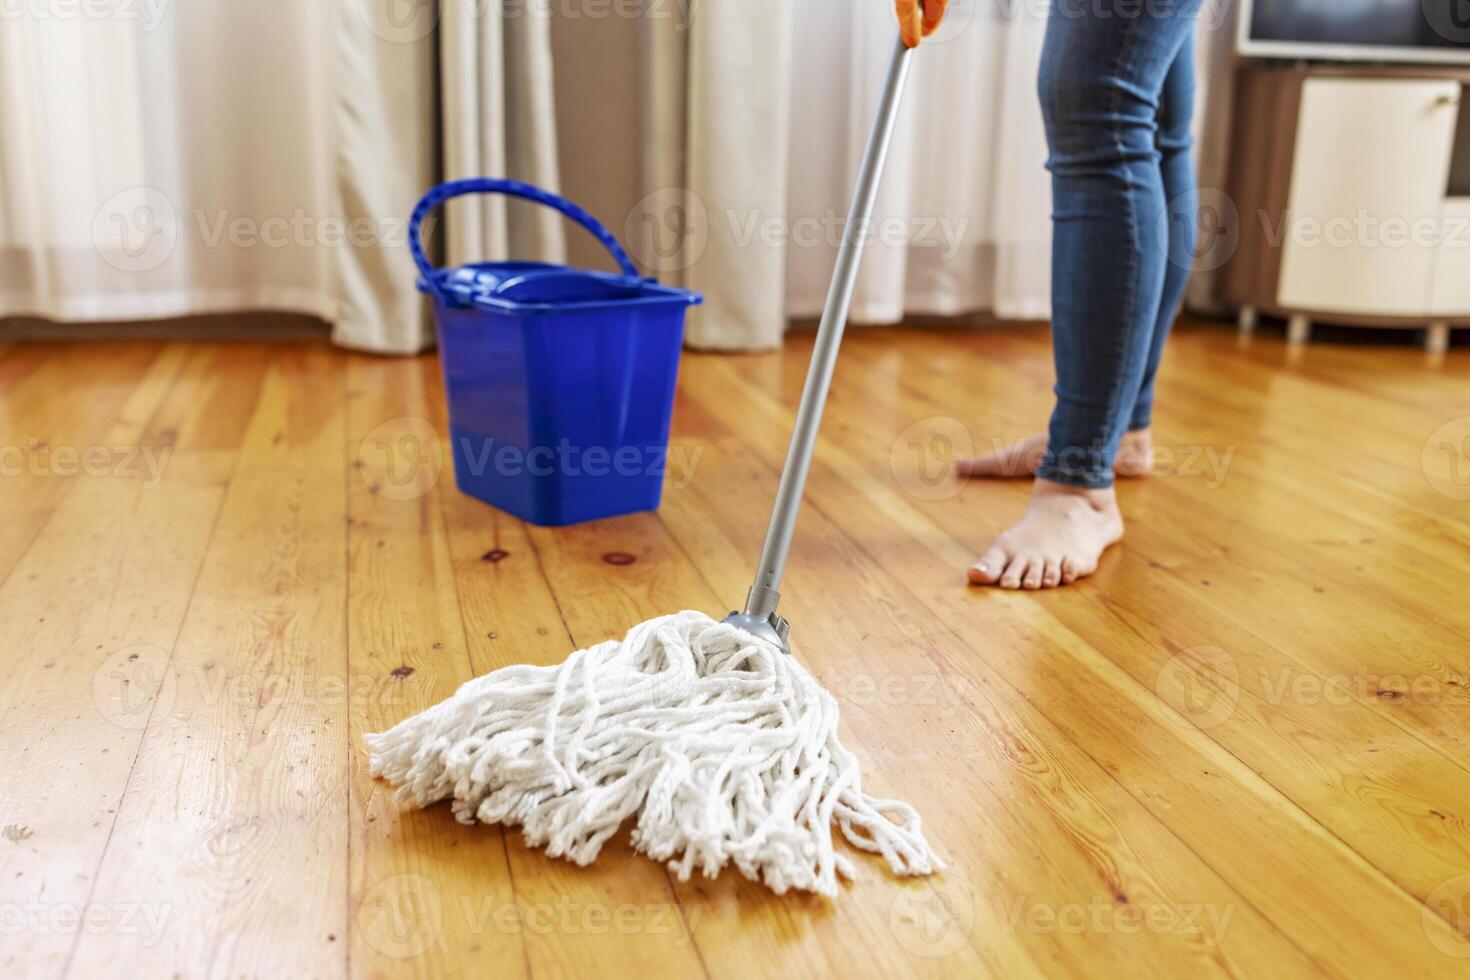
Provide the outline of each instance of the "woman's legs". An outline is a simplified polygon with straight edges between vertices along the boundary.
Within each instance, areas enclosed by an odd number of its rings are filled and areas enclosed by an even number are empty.
[[[1112,489],[1114,461],[1147,377],[1150,381],[1164,337],[1158,328],[1170,265],[1164,216],[1169,199],[1159,142],[1161,105],[1165,84],[1181,50],[1188,45],[1201,0],[1141,5],[1132,0],[1052,0],[1039,83],[1053,178],[1052,324],[1057,398],[1028,515],[998,539],[971,571],[971,581],[1030,587],[1055,585],[1092,572],[1102,551],[1121,536],[1122,524]],[[1187,148],[1170,151],[1175,174],[1188,163]]]
[[[1195,90],[1194,45],[1186,39],[1168,72],[1161,93],[1156,143],[1160,156],[1160,168],[1168,209],[1166,230],[1160,228],[1160,237],[1167,239],[1167,258],[1162,294],[1152,334],[1147,362],[1128,427],[1130,434],[1150,428],[1155,379],[1161,356],[1191,272],[1197,231],[1198,194],[1191,127]]]

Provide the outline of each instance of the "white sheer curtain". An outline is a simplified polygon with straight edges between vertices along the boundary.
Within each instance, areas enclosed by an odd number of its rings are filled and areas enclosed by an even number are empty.
[[[914,63],[905,108],[875,216],[874,241],[865,253],[852,315],[856,322],[894,323],[907,314],[948,315],[985,310],[1004,318],[1046,319],[1050,311],[1050,181],[1044,167],[1047,150],[1035,85],[1048,9],[1045,0],[952,0],[945,24],[922,47]],[[841,228],[832,218],[844,214],[894,33],[890,4],[808,0],[795,7],[797,54],[791,89],[785,297],[789,315],[808,318],[821,310]],[[1197,38],[1198,91],[1195,117],[1202,188],[1221,187],[1227,148],[1234,6],[1231,0],[1205,0]],[[1189,294],[1197,306],[1208,303],[1210,283],[1202,274]],[[814,226],[824,230],[819,238],[802,232]]]
[[[918,51],[878,205],[870,247],[866,251],[851,315],[856,322],[894,323],[907,314],[953,314],[986,309],[1005,317],[1043,318],[1048,314],[1050,194],[1035,81],[1045,21],[1043,4],[953,0],[945,24]],[[820,311],[858,164],[895,34],[891,4],[809,0],[795,9],[799,53],[791,85],[786,302],[791,317],[812,316]]]
[[[254,2],[104,4],[108,16],[47,17],[45,4],[0,19],[0,312],[66,319],[133,319],[259,308],[308,312],[331,322],[338,343],[385,352],[414,352],[432,343],[432,328],[414,284],[403,228],[416,197],[444,176],[508,175],[566,193],[620,234],[647,270],[707,294],[687,333],[696,347],[755,350],[779,345],[788,320],[820,311],[864,139],[896,28],[889,0],[712,0],[611,5],[602,17],[569,16],[565,5],[496,0],[332,0],[328,3]],[[852,313],[857,322],[896,322],[906,315],[990,310],[1004,317],[1045,318],[1049,307],[1050,192],[1035,85],[1046,7],[1040,0],[952,0],[946,24],[918,56]],[[543,209],[483,199],[446,208],[448,256],[454,262],[511,257],[603,264],[594,244]],[[1212,0],[1201,47],[1201,85],[1228,80],[1228,37],[1220,28],[1230,0]],[[1204,124],[1207,187],[1223,162],[1224,114]]]
[[[295,3],[290,0],[254,0],[248,3],[148,3],[81,6],[23,5],[0,21],[0,314],[71,320],[151,319],[230,311],[280,310],[313,314],[330,323],[338,343],[385,352],[416,352],[433,339],[406,250],[406,219],[415,200],[438,176],[435,7],[416,19],[398,21],[368,2]]]
[[[134,17],[43,17],[46,7],[32,4],[0,24],[0,312],[72,319],[121,319],[253,307],[301,309],[331,318],[337,313],[327,251],[307,244],[310,226],[331,212],[333,152],[326,120],[331,110],[331,7],[276,0],[251,4],[133,5]],[[290,227],[298,213],[302,231]]]

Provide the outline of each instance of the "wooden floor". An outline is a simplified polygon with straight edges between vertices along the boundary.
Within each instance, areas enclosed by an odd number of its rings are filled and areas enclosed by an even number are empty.
[[[965,567],[1025,501],[1024,483],[955,486],[941,478],[947,457],[1043,422],[1052,372],[1044,333],[1035,328],[856,333],[844,352],[785,587],[796,652],[842,702],[845,736],[862,758],[870,790],[913,799],[952,871],[934,880],[895,881],[872,859],[838,902],[768,893],[734,875],[682,884],[620,842],[589,870],[550,860],[497,827],[462,828],[445,809],[403,813],[368,772],[361,737],[447,696],[466,678],[515,661],[551,662],[653,615],[691,607],[719,613],[740,601],[753,566],[810,344],[798,336],[781,356],[686,356],[676,412],[672,473],[661,511],[574,528],[532,529],[456,492],[440,441],[446,426],[435,359],[383,360],[311,344],[13,344],[0,353],[0,968],[7,976],[706,976],[1467,976],[1470,959],[1470,353],[1432,361],[1413,349],[1317,345],[1294,352],[1268,336],[1244,346],[1218,326],[1182,327],[1165,364],[1157,417],[1163,475],[1121,487],[1128,535],[1084,584],[1037,594],[966,588]]]

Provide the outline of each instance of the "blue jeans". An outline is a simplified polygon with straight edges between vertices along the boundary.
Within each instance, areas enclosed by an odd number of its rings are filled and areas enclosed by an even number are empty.
[[[1202,0],[1051,0],[1038,85],[1048,143],[1053,192],[1052,331],[1057,381],[1048,448],[1037,475],[1054,482],[1092,488],[1111,487],[1118,444],[1126,431],[1150,425],[1155,374],[1193,259],[1197,198],[1190,129],[1194,90],[1193,31]]]

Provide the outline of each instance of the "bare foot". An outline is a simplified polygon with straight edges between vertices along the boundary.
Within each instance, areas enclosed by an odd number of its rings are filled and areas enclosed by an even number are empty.
[[[1123,524],[1113,488],[1098,490],[1068,486],[1037,478],[1029,508],[1020,521],[997,538],[968,573],[970,584],[997,584],[1003,588],[1047,588],[1070,583],[1095,571],[1102,552],[1123,536]]]
[[[966,478],[1013,478],[1035,475],[1047,448],[1048,439],[1046,433],[1038,433],[996,451],[976,457],[957,460],[955,466],[956,475]],[[1125,477],[1139,477],[1148,475],[1152,470],[1152,443],[1151,428],[1127,431],[1121,439],[1114,466],[1115,475]]]

